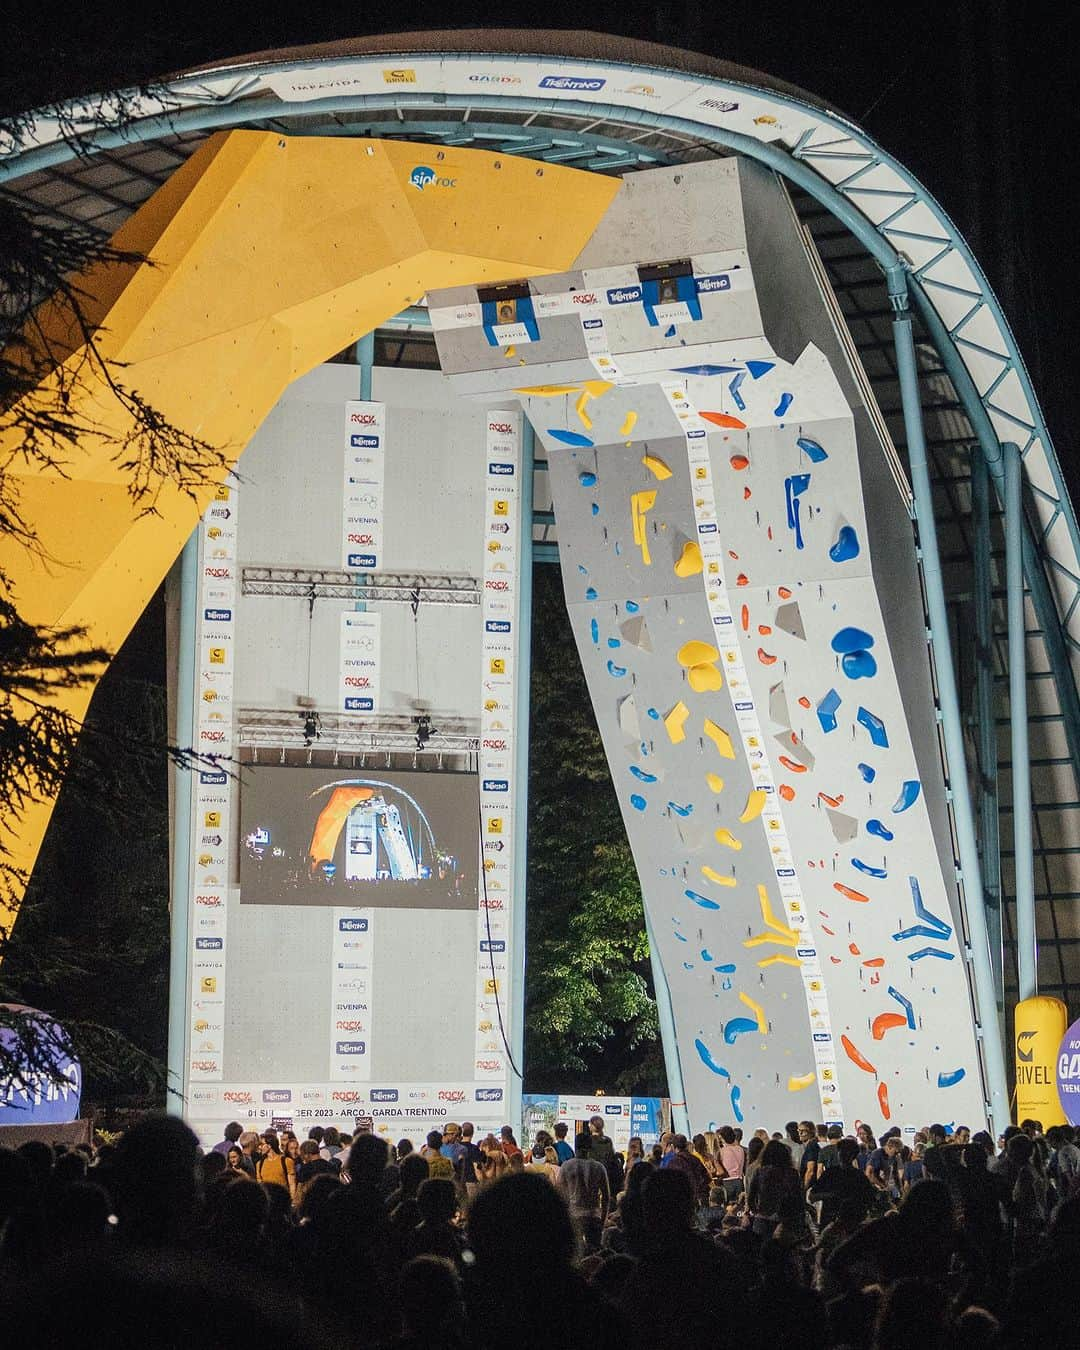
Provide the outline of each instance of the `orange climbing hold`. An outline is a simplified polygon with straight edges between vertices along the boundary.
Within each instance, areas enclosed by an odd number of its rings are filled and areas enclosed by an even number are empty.
[[[882,1116],[886,1120],[891,1119],[891,1111],[889,1101],[887,1084],[884,1082],[880,1082],[877,1091],[878,1101]]]
[[[864,1071],[876,1075],[876,1067],[863,1056],[846,1035],[842,1034],[840,1039],[843,1047],[850,1060],[858,1067]]]
[[[749,579],[744,573],[739,573],[736,579],[736,585],[739,587],[746,587],[749,583]]]
[[[743,491],[743,495],[744,501],[751,499],[752,494],[751,490],[749,486],[745,486]]]
[[[822,931],[831,937],[835,936],[835,932],[823,924],[822,927]]]
[[[812,705],[810,699],[805,696],[800,696],[797,703],[806,710],[810,709]]]
[[[856,943],[853,942],[849,944],[849,952],[854,956],[860,956],[861,952]]]
[[[781,784],[778,790],[782,799],[786,801],[792,801],[795,797],[795,790],[790,784]]]
[[[801,764],[782,754],[779,758],[779,763],[789,771],[795,773],[806,773],[806,765]]]
[[[748,467],[750,462],[747,456],[741,453],[737,453],[730,456],[730,464],[733,470],[740,471],[744,470]]]
[[[773,654],[767,653],[763,648],[759,647],[757,651],[757,655],[760,662],[765,665],[771,665],[775,664],[777,657]]]
[[[758,625],[758,631],[759,635],[766,636],[771,635],[773,630],[770,626],[764,625]]]
[[[872,1036],[875,1041],[881,1041],[888,1030],[907,1026],[907,1019],[905,1015],[890,1011],[879,1014],[872,1023]]]
[[[746,429],[746,424],[738,418],[728,414],[710,411],[699,411],[700,418],[716,426],[738,429]]]
[[[749,629],[749,608],[745,603],[741,608],[741,622],[743,631],[748,633]]]
[[[841,959],[835,956],[830,956],[830,962],[837,965],[841,964]]]
[[[853,889],[840,882],[834,882],[832,888],[849,900],[860,903],[869,903],[869,897],[865,894],[859,891]]]
[[[778,594],[781,599],[789,599],[793,592],[788,588],[784,586],[778,586]]]
[[[884,967],[885,963],[884,959],[880,957],[867,959],[862,962],[863,966],[871,968],[880,968]]]
[[[839,807],[843,799],[842,797],[833,797],[823,792],[819,792],[818,795],[819,800],[824,801],[826,805],[835,809]]]

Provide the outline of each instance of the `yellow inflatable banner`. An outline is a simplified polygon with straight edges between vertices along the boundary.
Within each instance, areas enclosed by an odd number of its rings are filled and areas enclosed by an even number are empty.
[[[1067,1123],[1056,1088],[1056,1068],[1059,1048],[1068,1025],[1068,1016],[1065,1004],[1053,997],[1037,996],[1021,1001],[1016,1005],[1014,1018],[1015,1036],[1016,1122],[1031,1119],[1039,1121],[1044,1129]]]

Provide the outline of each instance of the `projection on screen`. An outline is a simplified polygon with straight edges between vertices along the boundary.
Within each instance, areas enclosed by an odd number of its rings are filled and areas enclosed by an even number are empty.
[[[478,781],[475,774],[388,771],[372,772],[249,765],[242,775],[239,854],[240,903],[452,909],[475,909],[478,899]]]

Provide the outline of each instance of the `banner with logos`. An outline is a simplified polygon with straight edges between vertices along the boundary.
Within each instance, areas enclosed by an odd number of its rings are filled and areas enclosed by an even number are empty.
[[[345,571],[377,571],[382,566],[383,544],[386,431],[386,409],[384,404],[366,401],[350,401],[345,404],[342,565]]]
[[[374,910],[367,908],[338,908],[333,911],[333,927],[331,989],[333,1008],[329,1037],[330,1075],[332,1080],[343,1082],[364,1082],[370,1078],[373,987]]]
[[[379,708],[379,692],[381,637],[381,616],[378,612],[346,611],[341,614],[339,657],[339,711],[354,714],[376,713]]]
[[[480,776],[482,831],[482,877],[479,895],[477,983],[476,1078],[506,1085],[510,1070],[504,1037],[510,1038],[509,934],[513,897],[514,811],[515,684],[517,673],[517,618],[519,575],[521,411],[492,410],[487,415],[485,460],[485,527],[483,560]]]
[[[663,1114],[663,1100],[659,1098],[643,1098],[572,1095],[559,1095],[554,1119],[568,1124],[568,1141],[572,1143],[576,1126],[585,1127],[592,1117],[599,1116],[604,1120],[604,1132],[611,1140],[616,1151],[625,1154],[630,1138],[634,1136],[640,1137],[646,1150],[659,1139]]]
[[[195,713],[195,747],[204,760],[197,768],[192,786],[194,867],[191,874],[191,968],[188,1043],[188,1076],[191,1083],[215,1081],[222,1078],[226,963],[226,909],[231,806],[229,764],[232,755],[237,575],[237,491],[232,485],[220,486],[200,525],[200,569],[197,624],[199,661]]]

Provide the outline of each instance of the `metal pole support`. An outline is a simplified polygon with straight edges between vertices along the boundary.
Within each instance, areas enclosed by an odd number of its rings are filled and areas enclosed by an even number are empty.
[[[1037,994],[1037,948],[1035,912],[1029,741],[1027,710],[1026,637],[1023,547],[1022,460],[1017,444],[1004,444],[1005,476],[1004,486],[1007,600],[1014,855],[1018,990],[1021,1001]]]
[[[977,1022],[981,1036],[991,1130],[1001,1129],[1010,1117],[1005,1057],[997,1020],[994,981],[971,795],[967,774],[962,719],[950,639],[947,610],[934,513],[909,301],[907,274],[903,267],[895,266],[887,270],[889,296],[894,309],[893,329],[904,422],[929,618],[960,863],[963,878],[977,1008]]]

